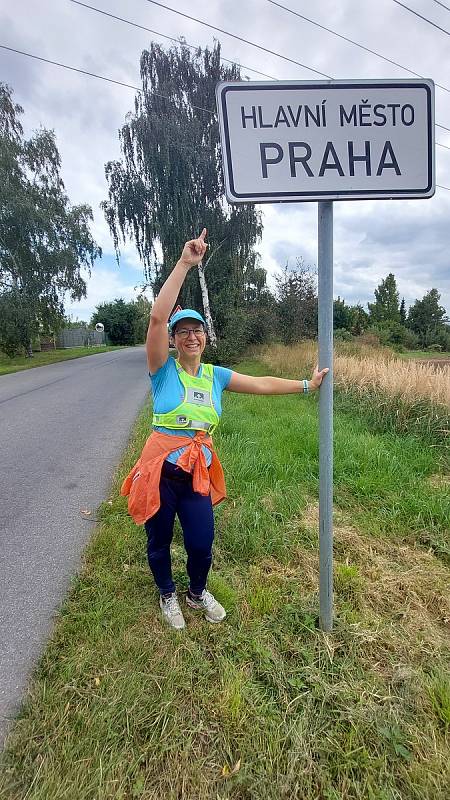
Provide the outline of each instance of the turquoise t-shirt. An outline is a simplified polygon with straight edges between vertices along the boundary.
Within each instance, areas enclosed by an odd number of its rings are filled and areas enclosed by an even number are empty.
[[[166,413],[174,409],[184,400],[184,388],[178,374],[175,360],[171,355],[154,375],[149,374],[153,399],[153,411],[158,414]],[[214,407],[220,418],[222,410],[222,403],[221,399],[222,393],[227,387],[233,374],[230,369],[213,365],[213,384],[212,399]],[[187,448],[183,447],[170,454],[166,460],[172,463],[176,463],[180,455]],[[158,426],[154,426],[155,430],[171,435],[181,435],[179,431]],[[202,447],[209,467],[212,459],[209,449]],[[193,438],[196,432],[192,430],[183,430],[182,434]],[[201,363],[197,377],[201,377],[203,367]]]

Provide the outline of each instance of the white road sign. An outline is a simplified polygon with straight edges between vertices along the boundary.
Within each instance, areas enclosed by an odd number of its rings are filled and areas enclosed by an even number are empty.
[[[356,199],[399,199],[432,197],[435,190],[434,147],[434,84],[432,80],[397,80],[306,82],[292,81],[219,83],[216,92],[224,165],[226,196],[230,203],[287,202]]]

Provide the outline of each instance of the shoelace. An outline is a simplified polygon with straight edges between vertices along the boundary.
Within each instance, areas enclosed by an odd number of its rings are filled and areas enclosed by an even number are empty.
[[[169,615],[173,616],[177,614],[181,614],[181,609],[178,602],[177,597],[174,596],[164,601],[164,605]]]
[[[203,594],[202,598],[201,598],[207,608],[214,606],[216,603],[215,599],[212,594],[205,590]]]

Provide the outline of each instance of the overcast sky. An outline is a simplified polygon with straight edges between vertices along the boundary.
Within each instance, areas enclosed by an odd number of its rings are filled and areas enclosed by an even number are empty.
[[[133,106],[134,91],[0,50],[0,79],[14,88],[14,99],[25,108],[24,124],[27,134],[40,125],[54,130],[62,160],[62,174],[71,203],[88,202],[94,210],[93,233],[105,256],[95,264],[86,299],[67,308],[72,315],[87,320],[97,304],[119,297],[132,299],[143,279],[142,267],[132,244],[123,247],[119,268],[115,262],[113,244],[98,204],[108,196],[103,164],[120,156],[117,131]],[[442,303],[450,314],[450,191],[437,188],[433,199],[415,200],[335,202],[334,207],[334,294],[351,303],[372,301],[374,289],[389,272],[395,273],[400,293],[409,305],[431,288],[438,288]],[[139,86],[139,57],[152,40],[170,46],[160,35],[147,33],[65,0],[0,0],[0,44]],[[409,73],[263,0],[166,0],[170,6],[292,58],[338,79],[410,78]],[[280,0],[283,4],[450,89],[450,52],[448,36],[389,0],[324,0],[313,4],[307,0]],[[189,44],[212,46],[214,37],[221,39],[223,56],[246,66],[242,73],[254,81],[263,79],[249,69],[261,70],[279,79],[318,80],[314,73],[142,0],[86,0],[89,4],[173,37],[184,36]],[[284,205],[263,205],[264,231],[259,248],[263,265],[271,275],[287,262],[294,268],[297,256],[312,264],[317,264],[317,206],[314,202]],[[432,0],[405,0],[405,4],[450,32],[450,12]],[[436,146],[436,183],[450,188],[450,149]],[[436,122],[450,128],[450,93],[436,86]],[[450,148],[450,134],[437,126],[435,140]],[[186,230],[186,239],[196,233]]]

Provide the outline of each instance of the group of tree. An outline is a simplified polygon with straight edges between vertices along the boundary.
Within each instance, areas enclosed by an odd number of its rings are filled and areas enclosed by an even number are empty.
[[[103,323],[107,341],[113,345],[135,345],[145,342],[151,309],[151,304],[142,293],[137,300],[128,302],[121,298],[115,300],[111,302],[99,304],[96,309],[90,321],[91,328],[98,323]]]
[[[348,306],[339,298],[334,304],[334,326],[337,331],[352,334],[362,333],[362,330],[355,330],[353,323],[354,315],[357,314],[363,329],[377,334],[382,343],[405,349],[426,348],[450,351],[450,327],[445,308],[440,305],[440,295],[437,289],[433,288],[427,292],[421,300],[417,299],[406,312],[404,297],[401,302],[394,273],[389,273],[374,291],[375,301],[368,304],[368,314],[359,306]]]
[[[363,334],[369,326],[369,314],[366,312],[361,304],[351,305],[347,305],[343,299],[338,296],[333,305],[333,323],[335,331],[345,331],[351,336],[359,336]]]

